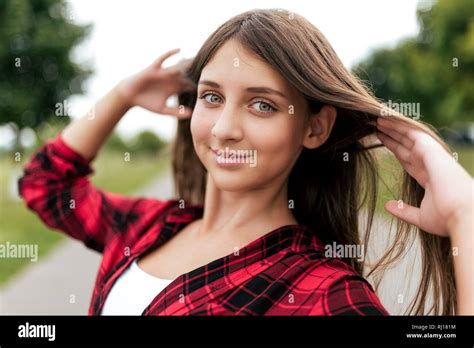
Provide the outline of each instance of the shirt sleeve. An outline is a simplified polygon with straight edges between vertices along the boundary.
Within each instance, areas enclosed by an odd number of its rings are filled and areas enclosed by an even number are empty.
[[[360,315],[364,316],[371,315],[390,315],[381,303],[370,284],[364,278],[357,275],[345,275],[331,284],[322,296],[322,306],[325,315]]]
[[[91,166],[92,159],[88,160],[75,151],[62,140],[60,132],[55,139],[48,140],[33,156],[25,166],[23,175],[18,181],[18,187],[19,193],[29,208],[34,211],[45,224],[53,229],[57,229],[78,240],[82,241],[87,247],[102,253],[107,242],[118,233],[122,239],[132,240],[131,234],[139,234],[137,225],[143,214],[153,206],[154,211],[164,209],[164,202],[145,198],[133,198],[100,190],[93,186],[87,176],[94,172]]]

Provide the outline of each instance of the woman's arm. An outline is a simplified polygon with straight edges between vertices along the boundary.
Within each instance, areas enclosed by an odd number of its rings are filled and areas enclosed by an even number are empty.
[[[416,129],[396,120],[378,117],[377,127],[380,131],[378,136],[385,146],[393,152],[404,168],[426,191],[419,207],[414,207],[405,203],[401,204],[394,200],[385,203],[385,209],[393,215],[428,232],[444,237],[449,237],[452,244],[457,295],[457,314],[474,314],[474,230],[473,226],[474,196],[474,180],[435,139],[425,132]]]
[[[453,254],[456,286],[458,294],[457,297],[457,314],[462,315],[474,315],[474,232],[473,221],[474,207],[472,203],[466,206],[466,211],[462,211],[454,216],[452,220],[448,223],[451,242],[453,249]],[[474,185],[471,185],[471,194],[474,198]],[[469,193],[469,186],[467,190]]]
[[[119,121],[130,107],[120,95],[117,86],[111,90],[97,102],[89,114],[84,116],[79,119],[74,121],[70,124],[62,131],[61,136],[64,142],[87,160],[93,159]]]
[[[169,68],[162,68],[163,61],[180,50],[175,49],[166,53],[160,57],[151,65],[142,71],[122,81],[97,102],[91,112],[79,119],[74,121],[63,130],[61,134],[63,141],[86,159],[93,159],[118,122],[129,109],[134,106],[141,106],[147,109],[158,113],[174,115],[179,118],[191,117],[191,110],[186,108],[166,108],[166,101],[169,96],[193,88],[193,83],[186,78],[184,73],[189,60],[183,61]]]
[[[169,95],[177,93],[184,87],[182,75],[182,63],[167,69],[162,69],[161,64],[164,59],[177,51],[171,51],[164,55],[155,63],[141,72],[123,81],[99,101],[94,108],[95,112],[73,122],[54,139],[50,139],[38,150],[24,168],[24,173],[18,182],[19,192],[30,209],[34,211],[45,224],[83,242],[86,246],[101,252],[116,235],[124,245],[131,245],[139,236],[144,226],[149,226],[150,222],[170,206],[167,202],[154,199],[130,197],[101,190],[94,187],[87,176],[94,172],[90,164],[114,127],[127,110],[134,105],[139,105],[153,111],[185,117],[189,116],[190,112],[181,108],[166,108],[165,102]]]

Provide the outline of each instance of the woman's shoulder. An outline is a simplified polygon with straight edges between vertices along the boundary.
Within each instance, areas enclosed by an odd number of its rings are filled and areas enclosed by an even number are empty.
[[[309,261],[304,270],[303,275],[296,286],[303,291],[309,291],[314,304],[310,315],[388,315],[388,313],[377,296],[373,287],[369,281],[361,275],[349,264],[338,258],[327,257],[318,252],[308,254]]]
[[[326,257],[321,250],[306,250],[305,252],[299,253],[289,253],[284,259],[280,260],[293,269],[295,273],[298,273],[298,282],[300,286],[308,285],[308,288],[313,288],[315,283],[317,282],[319,288],[327,288],[332,284],[342,279],[351,278],[360,280],[368,283],[366,279],[359,275],[359,273],[351,266],[339,258]]]

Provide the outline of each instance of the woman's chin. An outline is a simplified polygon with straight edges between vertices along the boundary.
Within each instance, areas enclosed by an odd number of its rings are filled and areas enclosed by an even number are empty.
[[[233,192],[246,191],[250,190],[252,186],[247,177],[241,175],[237,172],[224,172],[218,169],[212,168],[209,173],[215,186],[219,189],[224,191]]]

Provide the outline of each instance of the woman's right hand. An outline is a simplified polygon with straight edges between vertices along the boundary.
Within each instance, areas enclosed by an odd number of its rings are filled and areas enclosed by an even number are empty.
[[[192,109],[183,106],[173,107],[167,107],[166,102],[170,96],[179,94],[183,92],[195,90],[196,86],[190,79],[186,77],[186,70],[193,59],[183,60],[174,65],[167,68],[162,67],[163,62],[171,56],[177,53],[180,49],[179,48],[167,52],[161,56],[149,66],[143,70],[121,81],[116,87],[118,93],[128,107],[139,106],[151,111],[162,114],[173,115],[181,119],[186,119],[191,117]]]

